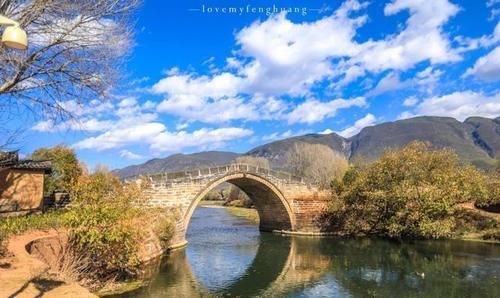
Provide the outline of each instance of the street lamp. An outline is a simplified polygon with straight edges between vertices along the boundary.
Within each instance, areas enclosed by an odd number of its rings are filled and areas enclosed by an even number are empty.
[[[27,34],[24,30],[20,28],[19,23],[16,22],[4,16],[0,15],[0,25],[4,25],[7,26],[3,33],[1,41],[6,47],[22,50],[26,49],[28,44]]]

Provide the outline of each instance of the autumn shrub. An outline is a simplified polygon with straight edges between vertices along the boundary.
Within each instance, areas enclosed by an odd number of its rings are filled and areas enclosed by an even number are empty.
[[[484,195],[477,197],[475,203],[476,207],[484,209],[488,211],[500,212],[500,171],[495,171],[497,172],[492,172],[488,174],[485,178],[485,190]]]
[[[108,171],[101,169],[90,175],[82,175],[71,191],[72,207],[65,218],[65,224],[69,230],[69,242],[78,256],[84,256],[90,261],[88,270],[91,274],[90,279],[102,281],[132,277],[136,275],[139,262],[137,254],[141,240],[141,226],[136,224],[137,218],[143,216],[144,212],[134,206],[134,201],[141,199],[142,193],[138,185],[124,183]]]
[[[473,167],[461,165],[455,153],[448,150],[436,150],[428,143],[414,141],[401,149],[390,149],[385,151],[380,158],[371,164],[350,168],[342,179],[333,183],[334,197],[332,204],[332,227],[339,232],[350,235],[375,235],[393,238],[442,238],[451,236],[456,224],[454,213],[457,203],[472,201],[476,198],[485,196],[487,190],[484,183],[484,175]]]
[[[175,231],[176,221],[180,216],[179,212],[170,210],[157,209],[154,211],[149,213],[149,219],[154,227],[153,231],[156,235],[163,243],[163,245],[168,245],[168,243],[171,239]]]

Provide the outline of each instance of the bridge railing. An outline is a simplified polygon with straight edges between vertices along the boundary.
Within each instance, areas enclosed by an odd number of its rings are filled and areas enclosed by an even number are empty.
[[[237,163],[230,164],[212,167],[201,168],[192,170],[173,172],[169,172],[154,174],[147,174],[146,177],[153,181],[176,181],[186,179],[197,179],[205,177],[236,172],[244,172],[262,175],[271,176],[277,179],[293,182],[304,183],[304,180],[300,177],[295,176],[290,173],[256,166],[248,164]]]

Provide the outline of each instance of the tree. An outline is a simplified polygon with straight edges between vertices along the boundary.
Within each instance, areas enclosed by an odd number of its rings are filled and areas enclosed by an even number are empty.
[[[82,168],[73,149],[71,149],[63,145],[59,145],[52,148],[41,148],[32,153],[32,158],[35,160],[50,160],[52,163],[52,173],[45,178],[44,195],[51,195],[54,191],[59,190],[69,192],[75,184],[82,173]]]
[[[429,143],[419,142],[413,142],[401,149],[387,149],[378,160],[368,165],[349,169],[342,181],[334,188],[334,198],[332,223],[340,232],[357,235],[376,235],[394,238],[441,238],[450,236],[456,224],[453,214],[458,203],[473,201],[477,198],[487,195],[484,176],[481,172],[471,166],[460,165],[456,154],[448,150],[435,150]]]
[[[341,179],[348,167],[348,162],[343,154],[332,150],[330,147],[320,144],[312,144],[300,142],[294,144],[292,148],[288,151],[287,160],[293,174],[297,176],[316,183],[325,188],[329,186],[332,180],[337,179]]]
[[[269,161],[265,158],[261,157],[256,157],[248,155],[244,155],[236,158],[234,162],[236,163],[252,165],[260,168],[264,168],[269,169],[270,167]]]
[[[84,1],[62,0],[0,0],[0,14],[17,21],[27,33],[30,45],[26,51],[0,48],[0,126],[21,113],[31,112],[38,117],[46,117],[53,120],[75,116],[80,105],[98,98],[104,98],[117,78],[120,61],[119,57],[123,56],[131,46],[131,29],[130,15],[138,4],[138,0],[100,0]]]

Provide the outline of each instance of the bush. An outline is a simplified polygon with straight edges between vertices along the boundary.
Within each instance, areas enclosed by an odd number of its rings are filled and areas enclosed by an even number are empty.
[[[137,266],[139,262],[137,254],[140,233],[133,221],[134,216],[133,212],[110,204],[103,206],[88,206],[70,210],[66,219],[66,224],[70,229],[69,238],[69,242],[76,254],[80,256],[84,256],[90,261],[88,271],[92,275],[87,277],[102,282],[115,279],[121,279],[137,275]]]
[[[71,192],[72,200],[72,207],[65,218],[65,225],[70,229],[69,242],[77,255],[83,256],[90,261],[88,271],[92,273],[90,279],[104,281],[136,276],[139,262],[137,254],[140,244],[141,232],[138,228],[143,226],[137,222],[139,218],[146,216],[144,212],[134,207],[133,203],[143,197],[140,187],[135,184],[124,184],[115,176],[105,169],[98,169],[95,173],[88,175],[82,175],[77,182]]]
[[[414,142],[399,150],[386,150],[378,160],[368,165],[349,169],[342,181],[332,183],[334,190],[335,199],[332,205],[333,216],[331,220],[333,225],[340,232],[353,235],[376,235],[393,238],[441,238],[451,236],[456,223],[453,214],[457,203],[471,201],[478,197],[485,196],[487,191],[484,185],[484,175],[474,168],[460,165],[457,157],[453,152],[446,150],[433,150],[429,143]]]
[[[497,170],[496,172],[489,173],[489,175],[485,179],[485,190],[484,195],[476,197],[475,205],[476,207],[484,209],[488,211],[496,212],[500,212],[500,174]]]

